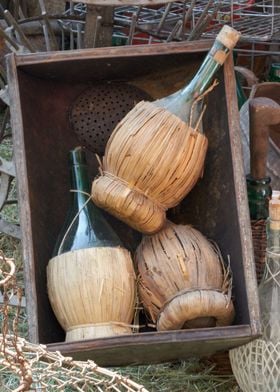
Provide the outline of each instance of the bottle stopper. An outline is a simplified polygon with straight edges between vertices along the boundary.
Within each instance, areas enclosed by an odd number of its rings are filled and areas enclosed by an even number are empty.
[[[225,24],[218,34],[216,38],[219,41],[230,50],[232,50],[235,46],[239,39],[241,35],[242,34],[233,28]]]

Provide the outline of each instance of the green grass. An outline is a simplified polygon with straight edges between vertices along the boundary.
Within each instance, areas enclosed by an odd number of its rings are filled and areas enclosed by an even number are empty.
[[[225,392],[236,391],[236,383],[233,376],[221,376],[211,374],[212,367],[203,366],[198,359],[193,358],[188,361],[181,361],[175,364],[168,363],[164,364],[133,367],[129,367],[118,369],[118,372],[124,375],[128,375],[135,381],[143,385],[151,392]]]

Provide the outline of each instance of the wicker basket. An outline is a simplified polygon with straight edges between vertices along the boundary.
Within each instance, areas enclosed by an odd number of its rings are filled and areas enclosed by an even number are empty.
[[[267,244],[266,237],[266,220],[262,219],[263,220],[252,220],[251,223],[252,235],[254,251],[256,272],[258,284],[259,284],[263,274],[265,262],[266,242]]]

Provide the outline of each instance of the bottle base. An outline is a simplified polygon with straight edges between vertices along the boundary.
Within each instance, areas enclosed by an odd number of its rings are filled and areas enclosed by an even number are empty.
[[[130,326],[120,325],[117,323],[111,323],[107,323],[97,324],[92,324],[78,325],[72,328],[66,332],[66,337],[65,342],[71,342],[85,340],[101,338],[109,337],[121,335],[132,334],[132,330]]]
[[[190,328],[200,328],[222,326],[230,325],[234,318],[234,309],[232,301],[229,299],[227,295],[215,290],[207,289],[194,289],[184,292],[180,292],[168,301],[166,303],[161,310],[158,316],[157,325],[157,330],[160,331],[172,330]]]
[[[140,232],[147,234],[152,234],[158,232],[164,225],[166,218],[165,210],[162,208],[143,193],[138,190],[128,186],[123,180],[106,173],[104,175],[98,178],[93,182],[92,191],[92,197],[95,204],[104,209],[119,219]]]

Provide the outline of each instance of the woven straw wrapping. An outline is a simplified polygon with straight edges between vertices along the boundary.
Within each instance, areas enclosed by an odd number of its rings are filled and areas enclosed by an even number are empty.
[[[223,267],[221,257],[216,247],[207,240],[200,232],[189,226],[177,225],[167,221],[166,226],[159,232],[151,236],[145,236],[137,250],[135,258],[139,273],[139,292],[141,301],[153,322],[157,322],[157,329],[163,330],[221,325],[227,325],[232,322],[234,315],[233,305],[227,292],[230,291],[230,277]]]
[[[257,339],[236,349],[230,350],[229,354],[233,372],[241,389],[245,392],[280,392],[280,341],[275,344],[272,342],[261,339]]]
[[[13,259],[9,258],[5,258],[4,254],[0,251],[0,287],[4,294],[4,304],[0,308],[0,316],[2,316],[2,334],[0,334],[0,365],[2,373],[13,375],[14,380],[15,392],[34,391],[77,391],[81,392],[92,391],[103,392],[107,391],[124,392],[148,392],[145,388],[132,380],[108,369],[100,367],[93,361],[76,361],[69,357],[65,357],[59,352],[51,352],[43,345],[29,343],[28,341],[18,335],[17,327],[20,314],[20,304],[22,295],[22,291],[17,284],[15,274],[15,264]],[[19,304],[13,320],[9,320],[9,299],[12,295],[16,295],[19,301]],[[1,391],[6,387],[2,385]],[[10,331],[10,323],[13,327]]]
[[[133,108],[116,127],[107,144],[100,177],[93,182],[92,195],[95,203],[131,226],[144,233],[153,233],[159,231],[165,221],[165,210],[178,204],[193,187],[202,174],[207,147],[207,138],[199,132],[195,131],[179,118],[166,110],[151,103],[142,101]]]
[[[51,259],[47,268],[48,292],[51,305],[58,320],[66,332],[66,341],[71,341],[88,339],[132,333],[131,324],[135,310],[136,288],[134,268],[130,254],[126,249],[119,247],[97,247],[77,250],[64,253]]]

